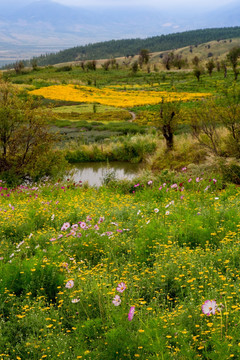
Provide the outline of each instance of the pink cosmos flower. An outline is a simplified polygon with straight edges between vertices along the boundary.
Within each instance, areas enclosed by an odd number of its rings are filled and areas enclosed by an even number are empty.
[[[154,210],[155,213],[158,213],[159,211],[158,207],[157,209],[156,207]]]
[[[85,229],[87,225],[86,224],[85,222],[81,222],[80,225],[81,228],[84,229]]]
[[[69,234],[66,235],[67,237],[72,236],[76,236],[76,232],[73,230],[71,230]]]
[[[113,300],[112,302],[115,306],[119,306],[121,302],[120,296],[118,295],[116,295]]]
[[[154,182],[151,180],[150,180],[148,181],[148,185],[150,185]]]
[[[63,224],[61,228],[61,231],[65,231],[66,230],[70,227],[70,224],[71,223],[67,222]]]
[[[189,184],[192,180],[192,178],[189,178],[188,180]]]
[[[78,228],[78,224],[73,224],[72,227],[72,228],[75,232]]]
[[[73,288],[74,284],[74,281],[73,280],[69,280],[66,284],[65,287],[69,289]]]
[[[117,291],[121,293],[124,292],[125,288],[126,290],[126,284],[122,282],[120,283],[119,283],[116,289]]]
[[[77,299],[72,299],[71,302],[73,303],[77,303],[81,300],[79,299],[75,298]]]
[[[218,181],[216,179],[213,179],[213,184],[214,184]]]
[[[128,316],[128,320],[131,321],[132,321],[133,317],[134,317],[135,307],[136,306],[132,306],[129,311]]]
[[[210,314],[211,314],[215,315],[216,311],[218,311],[217,305],[215,300],[206,300],[204,304],[202,306],[202,312],[207,315],[210,316]]]
[[[102,223],[105,219],[104,217],[100,217],[98,221],[98,224]]]
[[[94,226],[95,230],[99,230],[99,226],[97,224],[95,225]]]

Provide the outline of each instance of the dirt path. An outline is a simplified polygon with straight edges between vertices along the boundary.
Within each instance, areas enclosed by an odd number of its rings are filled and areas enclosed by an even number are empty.
[[[129,120],[129,122],[133,122],[136,118],[136,114],[134,112],[130,111],[129,110],[130,115],[131,113],[132,119]]]

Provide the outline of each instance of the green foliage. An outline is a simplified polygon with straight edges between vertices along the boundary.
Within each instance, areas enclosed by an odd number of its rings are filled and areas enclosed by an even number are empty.
[[[236,81],[239,73],[239,70],[237,68],[238,63],[238,59],[240,56],[240,47],[235,47],[231,50],[230,50],[227,56],[227,58],[229,61],[233,69],[234,75],[235,75],[235,79]]]
[[[72,66],[70,65],[64,65],[66,66],[57,67],[56,72],[69,71],[73,70],[72,69]]]
[[[74,150],[72,149],[66,152],[66,157],[67,161],[71,163],[84,162],[114,161],[129,161],[135,163],[141,162],[145,159],[147,155],[153,154],[156,149],[156,144],[155,140],[151,137],[145,137],[138,135],[132,137],[129,135],[123,138],[119,138],[114,142],[110,142],[106,144],[99,145],[97,144],[88,145],[83,145]]]
[[[240,167],[239,163],[233,161],[229,163],[222,163],[220,164],[220,168],[222,172],[223,177],[223,181],[229,183],[233,183],[239,185],[240,185]]]
[[[38,179],[45,175],[50,175],[56,172],[57,168],[61,167],[61,157],[58,153],[54,153],[52,149],[55,139],[53,135],[48,132],[46,122],[46,118],[51,115],[37,108],[31,99],[26,100],[19,97],[15,88],[8,83],[0,82],[0,161],[1,175],[8,180],[13,176],[13,179],[22,178],[29,176],[34,179]]]

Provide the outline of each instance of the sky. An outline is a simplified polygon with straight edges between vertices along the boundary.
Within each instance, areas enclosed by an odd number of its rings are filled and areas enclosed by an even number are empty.
[[[230,0],[200,0],[202,1],[194,0],[167,0],[169,1],[163,0],[87,0],[88,7],[90,5],[99,7],[102,6],[144,6],[149,7],[166,8],[170,9],[172,7],[187,7],[191,6],[191,8],[195,7],[208,8],[212,7],[212,8],[228,4],[234,1]],[[86,0],[54,0],[54,1],[62,4],[69,5],[82,6],[82,7],[86,6]]]
[[[190,7],[191,9],[198,8],[204,10],[208,10],[213,9],[222,5],[226,5],[233,2],[237,3],[237,0],[200,0],[202,1],[196,0],[141,0],[80,0],[51,0],[64,5],[69,5],[80,6],[84,8],[92,6],[101,7],[124,6],[128,7],[129,6],[154,7],[171,10],[172,7],[179,8],[183,8]],[[40,0],[7,0],[0,0],[0,5],[2,9],[8,6],[15,6],[17,7],[34,2]]]

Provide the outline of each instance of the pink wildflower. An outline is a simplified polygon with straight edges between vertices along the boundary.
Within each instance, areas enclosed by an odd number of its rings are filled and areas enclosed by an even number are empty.
[[[72,299],[71,302],[73,303],[77,303],[81,300],[79,299]]]
[[[81,228],[84,229],[85,229],[87,225],[86,224],[85,222],[81,222],[80,225]]]
[[[136,306],[132,306],[129,311],[128,316],[128,320],[131,321],[132,321],[133,317],[134,317],[135,307]]]
[[[72,227],[72,228],[75,232],[78,228],[78,224],[73,224]]]
[[[122,282],[120,283],[119,283],[116,289],[117,291],[121,293],[125,291],[126,287],[126,284]]]
[[[70,226],[70,224],[71,223],[67,222],[63,224],[61,228],[62,232],[63,231],[67,230]]]
[[[74,281],[73,280],[69,280],[66,284],[65,287],[69,289],[71,289],[74,285]]]
[[[215,300],[206,300],[204,304],[202,306],[202,311],[205,315],[210,316],[210,314],[214,314],[213,315],[218,311],[217,305]]]
[[[115,306],[119,306],[121,302],[120,296],[118,295],[116,295],[113,300],[112,302]]]

